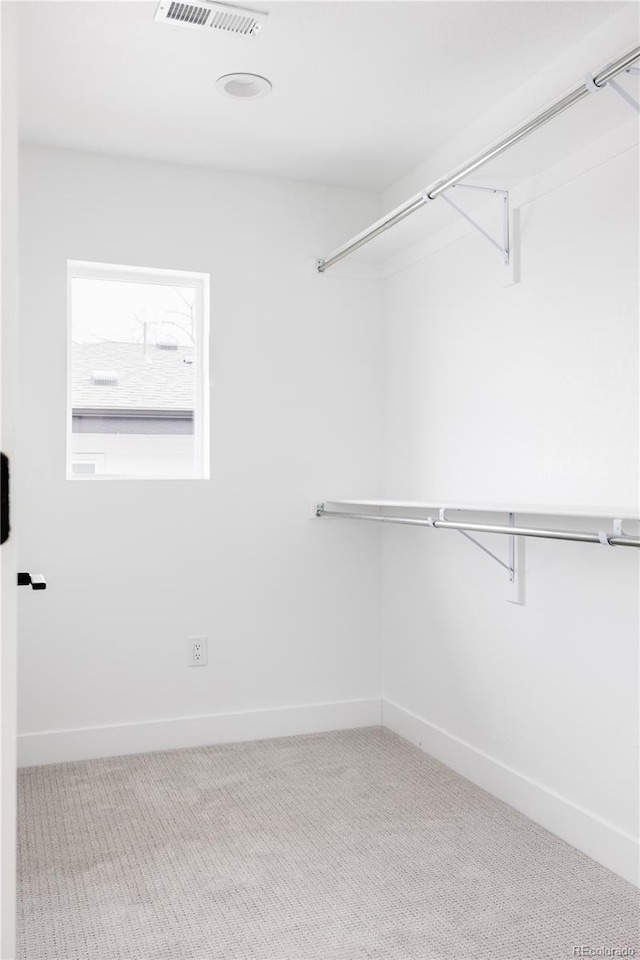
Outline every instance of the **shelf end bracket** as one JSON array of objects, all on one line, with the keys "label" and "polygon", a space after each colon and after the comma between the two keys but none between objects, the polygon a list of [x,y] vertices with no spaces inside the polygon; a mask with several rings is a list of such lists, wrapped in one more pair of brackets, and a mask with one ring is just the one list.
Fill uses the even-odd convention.
[{"label": "shelf end bracket", "polygon": [[477,187],[473,185],[460,183],[453,185],[451,189],[460,188],[486,191],[501,196],[503,209],[502,225],[503,231],[502,244],[497,241],[475,220],[460,207],[444,192],[440,195],[443,200],[448,203],[451,207],[492,245],[500,251],[505,266],[509,266],[510,262],[510,206],[509,191],[482,187]]},{"label": "shelf end bracket", "polygon": [[640,114],[640,103],[626,90],[614,80],[609,80],[606,86],[609,86],[623,99],[634,109]]},{"label": "shelf end bracket", "polygon": [[[524,582],[522,574],[524,570],[524,542],[522,537],[508,536],[508,561],[504,561],[466,531],[461,530],[457,531],[481,550],[507,571],[508,583],[506,599],[511,603],[524,604]],[[514,513],[509,513],[509,526],[515,526],[515,517]],[[441,509],[439,513],[440,520],[446,520],[445,509]]]}]

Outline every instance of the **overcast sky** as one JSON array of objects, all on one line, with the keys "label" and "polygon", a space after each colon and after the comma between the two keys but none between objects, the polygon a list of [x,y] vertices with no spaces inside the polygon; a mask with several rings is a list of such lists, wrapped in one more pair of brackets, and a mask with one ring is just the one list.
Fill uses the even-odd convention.
[{"label": "overcast sky", "polygon": [[158,337],[173,338],[181,345],[187,346],[193,343],[187,332],[191,329],[189,305],[193,304],[195,297],[194,287],[175,287],[162,284],[79,278],[73,278],[71,294],[72,302],[72,339],[74,343],[93,343],[103,340],[133,343],[143,343],[144,322],[147,322],[147,339],[149,344],[155,344]]}]

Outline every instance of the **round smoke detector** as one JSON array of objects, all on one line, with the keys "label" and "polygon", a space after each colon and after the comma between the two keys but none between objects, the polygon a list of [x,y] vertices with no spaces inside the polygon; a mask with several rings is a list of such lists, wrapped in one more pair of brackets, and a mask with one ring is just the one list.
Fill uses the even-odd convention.
[{"label": "round smoke detector", "polygon": [[246,73],[235,73],[221,76],[216,82],[217,89],[224,95],[235,99],[254,100],[268,95],[272,89],[272,85],[268,79],[258,75]]}]

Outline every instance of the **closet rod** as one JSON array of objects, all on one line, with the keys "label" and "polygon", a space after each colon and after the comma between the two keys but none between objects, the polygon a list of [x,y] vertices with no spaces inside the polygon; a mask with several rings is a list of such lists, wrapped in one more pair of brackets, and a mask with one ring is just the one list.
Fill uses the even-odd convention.
[{"label": "closet rod", "polygon": [[570,531],[479,523],[449,521],[429,518],[425,519],[360,514],[326,510],[320,505],[315,514],[319,517],[328,517],[410,525],[486,533],[504,534],[506,535],[581,542],[596,543],[618,546],[640,547],[640,538],[618,535],[612,535],[589,532]]},{"label": "closet rod", "polygon": [[626,70],[640,59],[640,47],[635,47],[625,55],[601,70],[590,82],[588,80],[501,140],[487,149],[477,157],[444,179],[436,182],[334,251],[325,259],[317,261],[317,271],[321,273],[382,233],[403,220],[477,169],[507,150],[553,118],[590,94],[594,86],[603,87],[613,78]]}]

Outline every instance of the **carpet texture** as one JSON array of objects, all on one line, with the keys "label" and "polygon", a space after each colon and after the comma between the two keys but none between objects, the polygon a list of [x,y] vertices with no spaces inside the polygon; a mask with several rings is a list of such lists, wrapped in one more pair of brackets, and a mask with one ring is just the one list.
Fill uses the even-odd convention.
[{"label": "carpet texture", "polygon": [[477,787],[381,727],[366,729],[30,768],[20,772],[19,837],[19,960],[383,960],[558,960],[574,957],[574,946],[634,948],[640,958],[638,890]]}]

